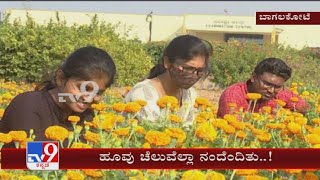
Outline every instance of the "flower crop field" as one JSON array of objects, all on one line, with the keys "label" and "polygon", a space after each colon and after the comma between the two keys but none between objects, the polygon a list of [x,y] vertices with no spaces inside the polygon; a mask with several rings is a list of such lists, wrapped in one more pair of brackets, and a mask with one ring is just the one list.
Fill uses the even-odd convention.
[{"label": "flower crop field", "polygon": [[[91,105],[95,112],[95,117],[92,122],[85,122],[81,127],[77,122],[81,119],[76,116],[69,116],[68,120],[72,123],[74,127],[71,131],[59,126],[52,126],[46,129],[45,134],[47,138],[58,141],[66,148],[156,148],[160,147],[177,148],[303,148],[320,148],[320,95],[319,90],[300,83],[291,83],[290,89],[304,98],[308,101],[310,108],[305,115],[292,111],[283,108],[285,102],[279,101],[276,111],[271,111],[271,107],[264,107],[260,113],[242,112],[235,112],[220,118],[216,118],[217,108],[217,103],[202,97],[197,98],[194,106],[197,111],[194,121],[188,126],[182,123],[181,118],[177,116],[178,101],[174,97],[166,96],[158,100],[158,105],[162,110],[162,116],[155,122],[136,120],[136,115],[147,102],[140,100],[126,104],[121,101],[124,94],[117,91],[106,90],[103,103]],[[299,169],[287,169],[280,170],[276,169],[266,170],[255,169],[245,170],[157,170],[103,170],[83,169],[81,170],[39,171],[5,170],[0,170],[0,179],[26,179],[30,180],[41,179],[69,179],[73,180],[90,179],[179,179],[210,180],[231,179],[319,179],[320,171],[309,169],[305,170]],[[5,108],[16,95],[23,92],[33,90],[34,84],[29,84],[1,81],[0,86],[0,119],[2,118]],[[0,133],[0,146],[12,141],[16,142],[16,148],[25,148],[27,141],[33,141],[35,137],[30,129],[30,132],[18,131],[12,131],[7,134]],[[254,103],[259,96],[255,94],[248,94],[248,98]],[[230,104],[231,109],[236,104]],[[127,91],[131,89],[127,87]]]}]

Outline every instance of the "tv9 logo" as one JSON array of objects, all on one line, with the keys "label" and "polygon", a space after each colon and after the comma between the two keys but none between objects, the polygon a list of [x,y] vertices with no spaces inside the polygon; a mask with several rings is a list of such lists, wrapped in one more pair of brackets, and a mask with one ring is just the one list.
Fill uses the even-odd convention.
[{"label": "tv9 logo", "polygon": [[[74,95],[70,93],[58,93],[58,101],[61,102],[66,102],[66,99],[63,97],[69,97],[70,101],[73,102],[78,102],[81,96],[83,96],[84,102],[85,102],[89,103],[93,101],[92,100],[97,94],[99,90],[99,87],[97,83],[93,81],[85,81],[81,83],[80,90],[81,93]],[[92,91],[87,91],[87,88],[88,84],[92,84]]]},{"label": "tv9 logo", "polygon": [[58,170],[59,168],[59,144],[60,143],[56,142],[44,141],[46,142],[27,142],[26,155],[26,164],[28,169],[31,170]]}]

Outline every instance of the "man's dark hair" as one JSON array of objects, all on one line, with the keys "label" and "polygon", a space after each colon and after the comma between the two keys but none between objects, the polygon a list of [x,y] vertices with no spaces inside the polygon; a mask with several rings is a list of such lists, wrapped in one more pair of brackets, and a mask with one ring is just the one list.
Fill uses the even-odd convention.
[{"label": "man's dark hair", "polygon": [[282,60],[278,58],[267,58],[259,62],[255,68],[254,73],[258,75],[262,75],[265,72],[271,73],[281,77],[287,80],[291,77],[292,71],[292,69]]}]

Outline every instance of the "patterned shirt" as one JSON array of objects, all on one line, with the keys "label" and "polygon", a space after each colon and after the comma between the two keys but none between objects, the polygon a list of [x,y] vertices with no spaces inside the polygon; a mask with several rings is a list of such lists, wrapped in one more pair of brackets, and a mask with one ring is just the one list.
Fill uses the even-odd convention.
[{"label": "patterned shirt", "polygon": [[[150,79],[147,79],[143,81],[136,84],[132,89],[126,96],[125,98],[125,102],[131,102],[139,99],[143,100],[147,102],[147,105],[143,107],[141,111],[138,113],[137,118],[140,120],[149,120],[154,121],[156,120],[162,115],[163,111],[161,111],[157,104],[157,100],[161,97],[160,96],[157,90],[153,85]],[[197,96],[195,89],[191,87],[191,88],[182,90],[182,105],[179,109],[177,115],[182,118],[183,122],[190,122],[193,120],[194,116],[194,103]]]},{"label": "patterned shirt", "polygon": [[[219,102],[219,107],[217,116],[222,117],[226,114],[230,113],[230,108],[228,104],[230,103],[234,103],[237,105],[237,109],[241,108],[242,106],[243,110],[247,110],[249,105],[249,101],[250,100],[246,99],[246,95],[248,92],[247,83],[249,82],[239,82],[241,83],[237,83],[230,86],[226,89],[224,91],[220,97]],[[274,98],[267,101],[261,102],[258,101],[257,103],[254,111],[257,112],[264,106],[269,106],[273,109],[275,109],[277,105],[276,101],[274,100],[279,99],[285,102],[286,104],[284,108],[289,108],[287,109],[293,110],[294,108],[299,111],[305,110],[309,107],[308,106],[304,99],[303,99],[295,94],[291,91],[287,89],[286,89],[279,91]],[[294,103],[290,101],[291,96],[292,97],[296,97],[298,98],[298,102]]]}]

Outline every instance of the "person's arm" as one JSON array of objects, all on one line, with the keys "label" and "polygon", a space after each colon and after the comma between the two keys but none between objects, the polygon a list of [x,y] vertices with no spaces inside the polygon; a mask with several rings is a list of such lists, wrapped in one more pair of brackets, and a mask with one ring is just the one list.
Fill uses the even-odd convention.
[{"label": "person's arm", "polygon": [[29,130],[33,128],[35,136],[44,136],[41,134],[40,127],[41,127],[39,115],[36,113],[37,107],[37,102],[32,99],[32,96],[29,96],[25,94],[21,95],[19,95],[13,99],[5,111],[0,125],[0,132],[7,133],[10,131],[18,131],[22,130],[29,134]]},{"label": "person's arm", "polygon": [[[305,114],[309,108],[309,106],[304,99],[299,96],[295,94],[291,91],[287,89],[285,89],[281,91],[277,94],[277,99],[280,99],[287,103],[286,104],[285,108],[288,108],[293,111],[294,110],[301,113]],[[291,99],[292,97],[295,97],[299,100],[296,102],[292,102]]]}]

